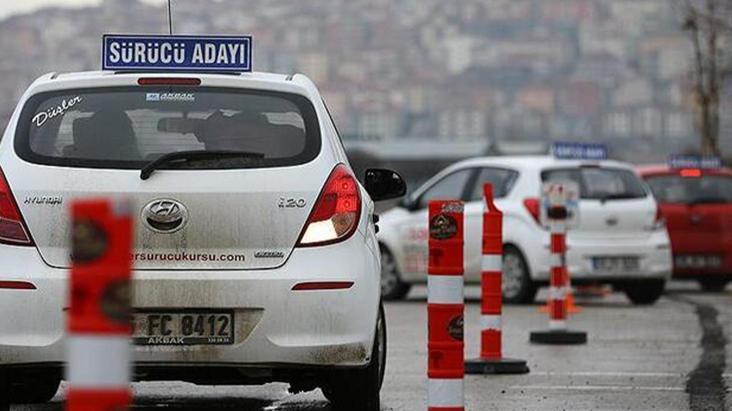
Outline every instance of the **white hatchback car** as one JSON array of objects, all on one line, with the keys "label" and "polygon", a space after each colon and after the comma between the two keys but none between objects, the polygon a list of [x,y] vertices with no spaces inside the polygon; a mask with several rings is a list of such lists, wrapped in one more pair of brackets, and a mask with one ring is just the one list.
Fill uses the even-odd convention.
[{"label": "white hatchback car", "polygon": [[434,199],[462,199],[465,203],[465,278],[467,283],[480,283],[481,233],[483,207],[482,188],[485,182],[493,185],[497,205],[504,215],[503,295],[507,302],[528,303],[534,300],[538,287],[549,283],[549,233],[539,223],[539,197],[543,181],[575,181],[580,185],[579,225],[568,233],[568,267],[573,283],[604,283],[626,292],[635,304],[651,304],[660,297],[671,271],[671,258],[669,237],[650,191],[628,164],[608,160],[592,161],[556,159],[550,156],[477,157],[454,164],[433,177],[395,208],[382,215],[378,237],[382,255],[382,296],[386,299],[404,298],[411,284],[426,282],[427,250],[427,204]]},{"label": "white hatchback car", "polygon": [[[65,309],[70,256],[70,203],[86,197],[130,198],[138,211],[134,250],[135,375],[140,380],[184,380],[196,383],[257,384],[272,381],[289,382],[293,392],[321,387],[337,409],[377,409],[385,362],[385,321],[379,293],[380,261],[371,201],[401,196],[405,188],[400,176],[387,170],[368,170],[363,187],[353,175],[335,127],[314,84],[303,75],[247,74],[198,74],[89,72],[45,75],[33,83],[22,98],[0,143],[0,258],[3,262],[0,298],[0,398],[20,403],[48,400],[57,390],[64,362]],[[214,321],[215,331],[201,325]]]}]

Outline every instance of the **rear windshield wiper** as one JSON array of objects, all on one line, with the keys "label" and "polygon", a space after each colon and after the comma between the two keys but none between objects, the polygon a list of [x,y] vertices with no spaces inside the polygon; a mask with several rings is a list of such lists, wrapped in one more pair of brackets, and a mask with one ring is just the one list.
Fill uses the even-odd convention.
[{"label": "rear windshield wiper", "polygon": [[156,169],[163,165],[178,162],[185,162],[189,161],[228,158],[248,158],[261,159],[265,157],[264,153],[237,151],[224,151],[199,150],[195,151],[184,151],[168,153],[150,162],[141,169],[140,176],[141,180],[147,180]]},{"label": "rear windshield wiper", "polygon": [[689,205],[708,204],[723,204],[728,202],[730,201],[722,197],[699,197],[699,198],[692,199],[694,200],[688,202]]},{"label": "rear windshield wiper", "polygon": [[600,200],[601,203],[605,203],[609,200],[618,200],[629,199],[642,198],[638,196],[633,194],[627,193],[623,194],[609,194],[603,195],[596,197],[596,198]]}]

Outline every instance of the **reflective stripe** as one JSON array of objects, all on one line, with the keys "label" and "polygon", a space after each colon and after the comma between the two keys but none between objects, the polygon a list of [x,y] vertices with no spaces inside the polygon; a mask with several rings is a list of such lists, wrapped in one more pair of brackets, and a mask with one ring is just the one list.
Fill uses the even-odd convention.
[{"label": "reflective stripe", "polygon": [[501,319],[501,315],[481,315],[481,330],[496,330],[500,331],[502,328]]},{"label": "reflective stripe", "polygon": [[568,293],[568,287],[555,287],[551,286],[549,289],[549,300],[565,300]]},{"label": "reflective stripe", "polygon": [[558,253],[551,253],[550,256],[550,267],[562,267],[564,262],[563,259],[562,255]]},{"label": "reflective stripe", "polygon": [[502,255],[483,254],[482,256],[481,265],[482,271],[498,272],[502,270]]},{"label": "reflective stripe", "polygon": [[429,379],[428,386],[428,407],[464,407],[464,403],[463,378],[459,379]]},{"label": "reflective stripe", "polygon": [[552,330],[566,330],[567,328],[567,324],[566,320],[558,320],[550,319],[549,324],[549,328]]},{"label": "reflective stripe", "polygon": [[464,284],[463,276],[452,276],[430,275],[428,277],[428,303],[433,304],[462,304],[464,301],[464,295],[463,288]]},{"label": "reflective stripe", "polygon": [[71,388],[127,388],[129,384],[131,375],[131,355],[130,340],[128,336],[71,335],[66,339],[68,357],[67,378]]},{"label": "reflective stripe", "polygon": [[549,224],[549,229],[550,233],[555,234],[562,234],[566,232],[565,222],[550,221]]}]

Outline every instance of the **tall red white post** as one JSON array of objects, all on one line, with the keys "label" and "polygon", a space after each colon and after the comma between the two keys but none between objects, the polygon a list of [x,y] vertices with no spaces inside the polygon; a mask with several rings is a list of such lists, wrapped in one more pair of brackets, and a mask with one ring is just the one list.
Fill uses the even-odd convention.
[{"label": "tall red white post", "polygon": [[502,353],[502,270],[503,244],[503,214],[495,205],[493,195],[493,187],[490,183],[483,186],[485,205],[483,216],[482,245],[482,270],[481,287],[482,291],[481,308],[481,335],[480,354],[479,358],[465,361],[465,372],[469,374],[520,374],[530,372],[525,360],[505,358]]},{"label": "tall red white post", "polygon": [[465,410],[464,399],[464,344],[463,339],[464,315],[463,220],[463,203],[459,201],[432,201],[429,205],[428,315],[428,411],[461,411]]},{"label": "tall red white post", "polygon": [[69,383],[66,411],[80,411],[125,410],[129,408],[132,397],[130,388],[131,364],[130,336],[131,332],[130,285],[131,274],[132,218],[126,203],[115,203],[105,200],[76,201],[72,206],[72,265],[70,283],[70,307],[67,320],[67,379]]},{"label": "tall red white post", "polygon": [[550,234],[550,277],[549,300],[549,329],[545,331],[536,331],[530,333],[530,342],[540,344],[583,344],[587,342],[587,334],[582,331],[573,331],[568,329],[568,316],[566,299],[570,291],[569,273],[566,264],[566,255],[567,249],[566,236],[569,219],[576,218],[576,206],[572,208],[572,198],[576,198],[578,189],[570,188],[572,183],[548,183],[543,189],[542,202],[542,216],[549,228]]}]

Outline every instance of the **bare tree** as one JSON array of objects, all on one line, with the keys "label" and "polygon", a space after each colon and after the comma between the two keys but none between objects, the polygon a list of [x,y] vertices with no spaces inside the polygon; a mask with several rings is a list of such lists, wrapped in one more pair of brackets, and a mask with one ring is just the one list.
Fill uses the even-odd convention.
[{"label": "bare tree", "polygon": [[711,155],[719,155],[720,107],[720,95],[722,90],[724,78],[729,71],[729,66],[722,48],[732,33],[732,25],[729,17],[732,10],[732,0],[684,0],[684,16],[683,29],[688,32],[693,48],[693,55],[694,63],[692,68],[693,84],[693,92],[696,104],[697,122],[701,139],[701,153]]}]

